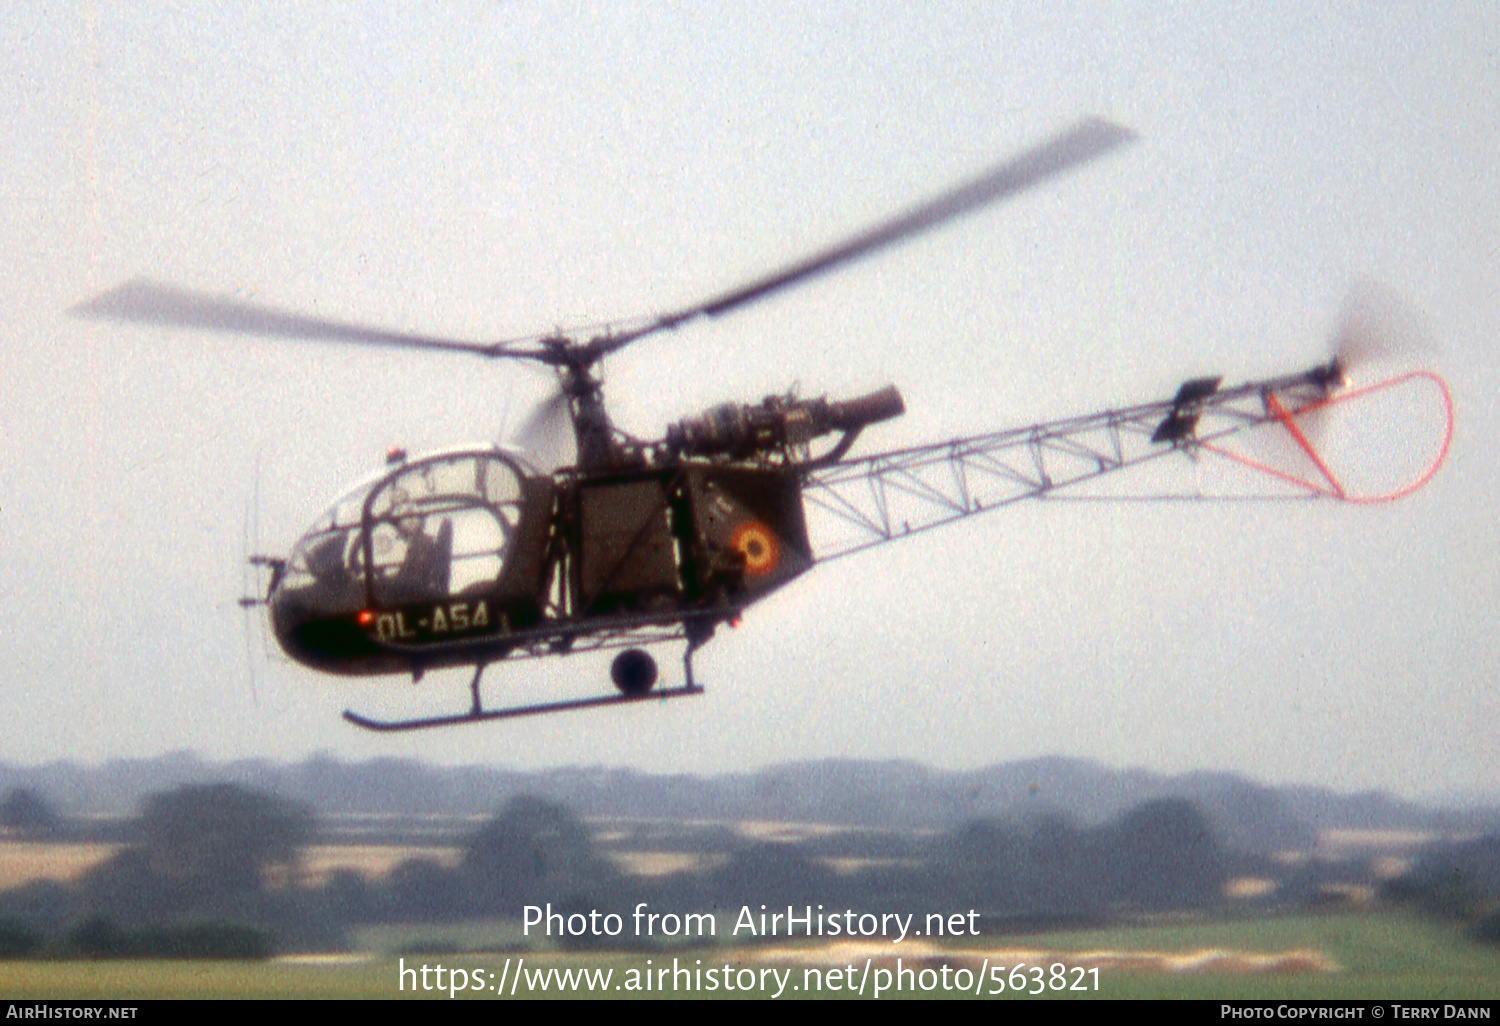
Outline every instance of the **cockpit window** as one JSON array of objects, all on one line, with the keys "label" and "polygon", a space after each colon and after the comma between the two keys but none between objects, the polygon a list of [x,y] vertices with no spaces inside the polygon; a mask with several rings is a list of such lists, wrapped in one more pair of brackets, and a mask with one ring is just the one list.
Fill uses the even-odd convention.
[{"label": "cockpit window", "polygon": [[425,458],[402,467],[376,482],[350,493],[334,504],[294,548],[281,586],[302,600],[332,613],[352,612],[372,605],[382,608],[482,594],[498,584],[519,518],[522,476],[516,466],[496,452],[471,452]]}]

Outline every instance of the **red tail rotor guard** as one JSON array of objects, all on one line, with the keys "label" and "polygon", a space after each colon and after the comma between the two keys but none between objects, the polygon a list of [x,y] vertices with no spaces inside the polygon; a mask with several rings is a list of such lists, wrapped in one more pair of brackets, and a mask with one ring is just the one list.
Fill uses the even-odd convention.
[{"label": "red tail rotor guard", "polygon": [[[1238,452],[1207,442],[1202,443],[1202,448],[1284,482],[1308,491],[1355,504],[1378,504],[1402,498],[1422,488],[1442,465],[1450,446],[1453,428],[1453,410],[1451,394],[1444,380],[1433,371],[1421,370],[1407,373],[1370,385],[1337,394],[1293,412],[1288,410],[1273,391],[1267,390],[1263,395],[1266,411],[1277,419],[1299,447],[1315,465],[1325,480],[1320,482],[1279,469]],[[1394,491],[1374,496],[1353,495],[1347,491],[1296,422],[1295,418],[1379,392],[1393,389],[1423,378],[1436,385],[1442,400],[1443,432],[1435,457],[1416,478]]]}]

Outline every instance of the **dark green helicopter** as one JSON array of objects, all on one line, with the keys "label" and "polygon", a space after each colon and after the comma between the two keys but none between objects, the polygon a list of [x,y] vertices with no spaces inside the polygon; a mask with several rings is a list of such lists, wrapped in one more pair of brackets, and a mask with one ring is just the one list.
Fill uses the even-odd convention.
[{"label": "dark green helicopter", "polygon": [[[777,395],[755,404],[727,404],[669,426],[661,437],[644,441],[618,430],[607,413],[598,366],[621,348],[703,318],[719,317],[1092,161],[1134,138],[1129,130],[1092,118],[966,182],[824,250],[698,304],[580,338],[552,334],[493,343],[442,339],[323,320],[142,280],[131,281],[74,309],[81,316],[140,324],[412,349],[541,363],[557,371],[559,390],[539,413],[570,422],[577,462],[550,471],[532,466],[524,453],[501,447],[456,448],[410,457],[395,451],[382,471],[352,488],[320,517],[284,558],[252,557],[270,572],[264,603],[280,646],[298,663],[336,675],[422,674],[431,669],[473,666],[469,711],[388,722],[344,713],[356,725],[377,730],[412,729],[699,693],[691,657],[722,625],[821,561],[1158,457],[1199,440],[1202,417],[1223,410],[1233,432],[1276,420],[1265,408],[1246,416],[1244,405],[1271,393],[1294,412],[1325,400],[1342,373],[1334,362],[1291,377],[1220,390],[1217,379],[1192,381],[1171,401],[851,460],[845,457],[863,429],[905,412],[894,386],[847,401]],[[618,649],[610,671],[619,694],[486,709],[479,690],[484,669],[502,660]],[[657,665],[645,646],[685,641],[683,684],[658,687]],[[815,546],[804,513],[810,504],[842,520],[849,532],[830,546]],[[927,478],[933,467],[964,482],[956,492]],[[1044,456],[1080,462],[1080,467],[1048,466]]]}]

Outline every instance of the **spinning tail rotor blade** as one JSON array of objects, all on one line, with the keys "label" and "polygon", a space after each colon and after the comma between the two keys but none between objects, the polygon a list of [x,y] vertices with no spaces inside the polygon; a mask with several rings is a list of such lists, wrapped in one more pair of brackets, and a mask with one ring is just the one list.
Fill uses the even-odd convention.
[{"label": "spinning tail rotor blade", "polygon": [[1330,340],[1331,354],[1344,373],[1369,364],[1402,361],[1432,349],[1431,337],[1423,317],[1394,291],[1376,282],[1365,280],[1353,285],[1343,305],[1338,329]]},{"label": "spinning tail rotor blade", "polygon": [[[1388,371],[1432,349],[1431,336],[1423,316],[1393,290],[1373,280],[1364,279],[1354,282],[1343,303],[1336,328],[1329,340],[1333,387],[1342,389],[1354,384],[1354,379],[1373,366],[1385,365]],[[1318,406],[1295,417],[1298,427],[1315,451],[1320,451],[1338,435],[1334,427],[1348,411],[1341,403]]]}]

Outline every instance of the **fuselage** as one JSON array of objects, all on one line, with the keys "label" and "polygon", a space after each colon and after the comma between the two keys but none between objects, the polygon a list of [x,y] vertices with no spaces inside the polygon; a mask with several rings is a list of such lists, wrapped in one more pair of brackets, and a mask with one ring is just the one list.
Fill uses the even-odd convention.
[{"label": "fuselage", "polygon": [[269,598],[271,620],[280,645],[294,660],[324,672],[345,675],[401,673],[495,661],[513,653],[568,650],[581,635],[637,625],[693,622],[709,628],[803,572],[812,565],[796,468],[680,459],[645,467],[540,474],[508,450],[476,447],[440,451],[396,464],[340,498],[294,546]]}]

